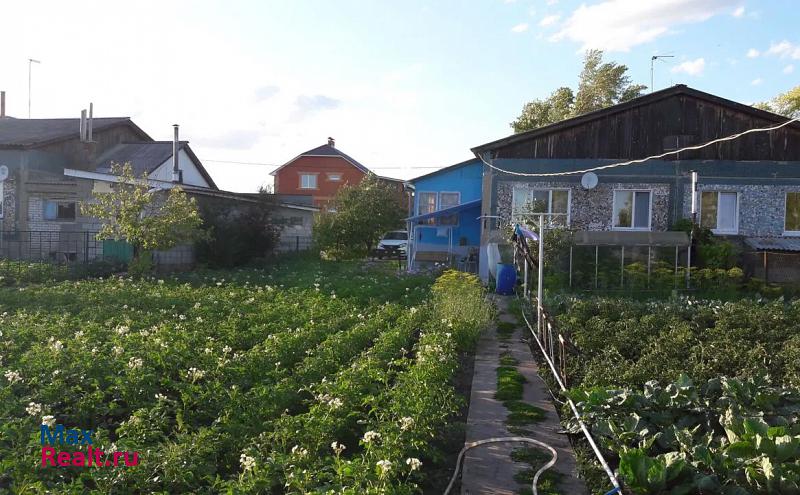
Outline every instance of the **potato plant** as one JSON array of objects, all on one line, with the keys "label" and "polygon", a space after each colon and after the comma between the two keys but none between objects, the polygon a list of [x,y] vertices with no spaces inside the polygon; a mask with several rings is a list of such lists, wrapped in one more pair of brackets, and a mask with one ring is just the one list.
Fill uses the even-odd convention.
[{"label": "potato plant", "polygon": [[[376,268],[295,260],[264,270],[207,271],[160,279],[139,280],[112,278],[0,289],[0,491],[82,493],[288,493],[336,491],[340,493],[416,493],[425,482],[425,470],[442,459],[439,446],[461,401],[452,384],[461,358],[492,314],[475,278],[456,279],[451,289],[431,293],[431,277],[401,276]],[[45,421],[95,430],[95,447],[113,451],[139,451],[139,465],[110,469],[39,467],[39,426]],[[440,309],[452,290],[472,294],[466,304],[476,309],[464,316]]]}]

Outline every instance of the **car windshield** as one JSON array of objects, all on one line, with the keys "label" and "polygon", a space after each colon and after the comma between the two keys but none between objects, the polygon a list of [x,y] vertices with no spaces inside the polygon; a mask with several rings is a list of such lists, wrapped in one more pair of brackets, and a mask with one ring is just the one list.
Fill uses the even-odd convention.
[{"label": "car windshield", "polygon": [[407,240],[407,232],[388,232],[383,238],[383,240]]}]

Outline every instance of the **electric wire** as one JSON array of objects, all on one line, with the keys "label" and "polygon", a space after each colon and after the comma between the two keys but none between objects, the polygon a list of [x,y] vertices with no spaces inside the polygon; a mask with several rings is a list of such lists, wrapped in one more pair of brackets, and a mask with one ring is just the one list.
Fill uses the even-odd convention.
[{"label": "electric wire", "polygon": [[643,163],[652,160],[658,159],[688,151],[697,150],[723,142],[734,140],[748,134],[760,132],[768,132],[782,128],[794,122],[800,122],[800,117],[796,117],[773,127],[751,129],[725,137],[716,139],[699,145],[685,147],[677,150],[669,151],[656,155],[649,156],[644,158],[625,161],[579,170],[564,172],[538,173],[518,172],[503,169],[492,164],[479,154],[476,154],[481,161],[490,168],[499,172],[514,176],[535,177],[555,177],[579,174]]}]

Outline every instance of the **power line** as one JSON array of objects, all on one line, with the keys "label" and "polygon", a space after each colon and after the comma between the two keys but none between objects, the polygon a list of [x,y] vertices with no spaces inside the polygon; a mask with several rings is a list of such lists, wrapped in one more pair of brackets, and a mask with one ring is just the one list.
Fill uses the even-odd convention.
[{"label": "power line", "polygon": [[[226,160],[202,159],[203,162],[236,164],[241,165],[264,166],[277,168],[281,166],[280,164],[276,164],[260,162],[250,162]],[[410,169],[436,169],[445,167],[443,166],[392,166],[372,167],[368,167],[372,170],[391,169],[395,170]]]},{"label": "power line", "polygon": [[620,167],[629,165],[642,163],[651,160],[659,159],[686,151],[698,150],[718,143],[736,139],[747,134],[759,132],[768,132],[779,129],[793,122],[800,122],[800,117],[793,118],[781,124],[772,127],[751,129],[722,138],[716,139],[700,145],[691,146],[653,156],[584,169],[566,172],[540,173],[528,173],[511,171],[500,168],[487,161],[479,155],[481,161],[492,169],[502,173],[516,176],[535,177],[550,177],[574,175]]}]

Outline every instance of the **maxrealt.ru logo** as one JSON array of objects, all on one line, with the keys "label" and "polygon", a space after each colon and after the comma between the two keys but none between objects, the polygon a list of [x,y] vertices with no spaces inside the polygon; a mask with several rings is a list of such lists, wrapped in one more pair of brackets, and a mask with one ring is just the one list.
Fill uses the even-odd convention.
[{"label": "maxrealt.ru logo", "polygon": [[[62,467],[73,466],[82,467],[87,466],[106,467],[123,465],[120,461],[120,457],[126,466],[138,466],[138,452],[113,452],[107,453],[93,447],[93,431],[89,429],[68,429],[63,425],[57,424],[52,428],[45,424],[40,425],[41,461],[41,466],[57,466]],[[77,449],[72,451],[56,451],[55,445],[62,446],[68,446]],[[87,451],[77,450],[85,446]]]}]

